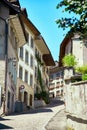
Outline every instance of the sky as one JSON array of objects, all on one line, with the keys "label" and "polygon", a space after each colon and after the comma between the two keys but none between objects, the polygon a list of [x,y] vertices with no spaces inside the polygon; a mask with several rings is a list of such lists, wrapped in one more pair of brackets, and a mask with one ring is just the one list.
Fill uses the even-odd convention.
[{"label": "sky", "polygon": [[58,26],[55,21],[63,15],[61,10],[56,9],[56,7],[59,1],[62,1],[60,0],[19,0],[20,2],[20,4],[22,8],[26,8],[27,9],[28,17],[35,26],[40,32],[44,39],[47,45],[50,50],[54,60],[57,61],[59,60],[59,55],[60,45],[64,38],[64,33],[65,35],[67,31],[64,32],[63,29],[59,28],[58,27]]}]

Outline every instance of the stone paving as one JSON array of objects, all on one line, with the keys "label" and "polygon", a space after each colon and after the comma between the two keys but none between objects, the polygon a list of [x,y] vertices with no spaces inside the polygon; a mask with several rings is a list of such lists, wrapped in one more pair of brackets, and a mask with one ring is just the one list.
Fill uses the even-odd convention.
[{"label": "stone paving", "polygon": [[64,111],[66,110],[64,109],[61,110],[54,115],[54,117],[52,117],[52,119],[48,122],[46,126],[45,125],[46,130],[67,130],[66,125],[66,116]]},{"label": "stone paving", "polygon": [[66,130],[64,129],[58,129],[60,128],[56,129],[58,128],[55,129],[55,126],[59,126],[60,122],[62,127],[63,126],[63,124],[65,129],[65,118],[61,115],[63,115],[65,114],[60,112],[64,112],[60,110],[64,110],[64,105],[60,102],[59,102],[56,100],[54,100],[51,104],[46,107],[42,108],[41,108],[30,110],[28,112],[20,114],[16,114],[8,116],[6,116],[2,118],[0,118],[0,130],[4,129],[7,130],[7,129],[11,130],[13,129],[18,130]]}]

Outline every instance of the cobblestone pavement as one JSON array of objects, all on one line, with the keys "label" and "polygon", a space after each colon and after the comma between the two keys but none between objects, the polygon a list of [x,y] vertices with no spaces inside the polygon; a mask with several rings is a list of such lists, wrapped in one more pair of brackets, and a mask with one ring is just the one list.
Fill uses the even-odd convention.
[{"label": "cobblestone pavement", "polygon": [[[47,107],[41,108],[30,110],[28,112],[20,114],[17,115],[17,114],[12,115],[3,117],[4,118],[0,118],[0,130],[4,129],[6,130],[10,129],[9,130],[13,129],[18,130],[47,130],[45,129],[49,130],[61,130],[59,129],[54,129],[54,125],[55,127],[55,125],[58,126],[56,125],[58,124],[54,124],[55,122],[55,119],[58,120],[59,123],[60,117],[60,116],[56,118],[56,116],[60,110],[63,110],[64,109],[64,105],[60,102],[57,100],[53,100]],[[54,122],[53,121],[52,125],[50,125],[50,121],[51,123],[53,119]],[[49,127],[53,128],[53,129],[48,129],[46,128],[51,128]],[[62,117],[61,120],[63,120]],[[65,123],[61,124],[62,125]],[[60,123],[62,123],[61,121]],[[61,113],[60,114],[61,116]],[[56,122],[57,123],[57,120]]]},{"label": "cobblestone pavement", "polygon": [[52,117],[52,119],[48,122],[46,126],[45,125],[46,130],[67,130],[66,125],[66,116],[64,111],[66,110],[64,109],[61,110],[54,115],[54,117]]}]

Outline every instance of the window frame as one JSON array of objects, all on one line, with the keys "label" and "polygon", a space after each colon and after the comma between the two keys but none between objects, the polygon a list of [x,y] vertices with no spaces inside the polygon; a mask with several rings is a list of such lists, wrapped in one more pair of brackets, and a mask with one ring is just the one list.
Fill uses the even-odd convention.
[{"label": "window frame", "polygon": [[[19,66],[19,78],[22,79],[23,77],[23,67],[21,66]],[[20,73],[20,67],[22,71]]]},{"label": "window frame", "polygon": [[[25,63],[29,64],[29,53],[26,49],[25,52]],[[26,56],[26,54],[27,54],[27,55]]]},{"label": "window frame", "polygon": [[32,88],[33,84],[33,76],[34,75],[30,74],[30,85]]},{"label": "window frame", "polygon": [[[25,70],[25,73],[24,80],[27,84],[28,82],[28,72],[29,71]],[[27,75],[26,76],[26,74],[27,74]]]},{"label": "window frame", "polygon": [[20,47],[20,54],[19,55],[22,60],[23,58],[23,54],[24,52],[23,47]]}]

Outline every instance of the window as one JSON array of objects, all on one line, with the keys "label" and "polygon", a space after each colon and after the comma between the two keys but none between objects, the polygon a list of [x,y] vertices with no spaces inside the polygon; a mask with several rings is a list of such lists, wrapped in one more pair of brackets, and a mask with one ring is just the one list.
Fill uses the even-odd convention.
[{"label": "window", "polygon": [[10,107],[10,101],[11,95],[9,91],[8,92],[8,100],[7,104],[8,110]]},{"label": "window", "polygon": [[49,70],[50,69],[46,68],[46,73],[49,74]]},{"label": "window", "polygon": [[54,77],[51,73],[50,78],[51,79],[53,80]]},{"label": "window", "polygon": [[63,77],[64,73],[65,72],[61,71],[61,77]]},{"label": "window", "polygon": [[28,51],[26,51],[25,54],[25,61],[28,65]]},{"label": "window", "polygon": [[57,74],[56,72],[56,77],[60,77],[60,72],[58,72]]},{"label": "window", "polygon": [[19,78],[22,79],[23,71],[23,69],[20,65],[19,70]]},{"label": "window", "polygon": [[23,58],[23,47],[21,47],[20,50],[20,58],[24,59]]},{"label": "window", "polygon": [[48,87],[48,79],[46,79],[46,84]]},{"label": "window", "polygon": [[30,61],[30,66],[33,67],[33,56],[31,54]]},{"label": "window", "polygon": [[35,78],[37,78],[37,67],[35,67]]},{"label": "window", "polygon": [[33,42],[33,38],[31,36],[31,48],[35,47],[34,46]]},{"label": "window", "polygon": [[35,48],[35,57],[37,54],[37,48]]},{"label": "window", "polygon": [[28,71],[25,70],[25,82],[28,83]]},{"label": "window", "polygon": [[26,38],[28,45],[29,43],[29,34],[26,30],[26,37],[27,39]]},{"label": "window", "polygon": [[36,86],[36,93],[40,92],[39,91],[38,86]]},{"label": "window", "polygon": [[34,76],[30,75],[30,86],[33,86],[33,77]]}]

